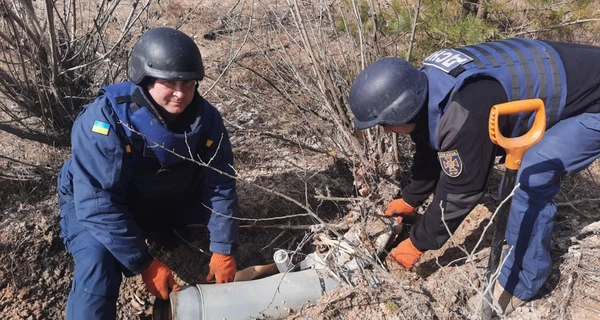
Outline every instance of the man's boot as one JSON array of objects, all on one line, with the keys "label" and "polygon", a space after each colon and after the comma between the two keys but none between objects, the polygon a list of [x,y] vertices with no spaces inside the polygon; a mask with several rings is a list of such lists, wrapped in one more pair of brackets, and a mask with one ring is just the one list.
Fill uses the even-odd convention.
[{"label": "man's boot", "polygon": [[507,291],[500,285],[499,281],[496,280],[494,290],[494,302],[498,304],[504,315],[507,315],[514,311],[517,308],[525,303],[525,301],[519,299],[518,297],[514,296]]},{"label": "man's boot", "polygon": [[[494,287],[493,301],[494,305],[494,314],[497,309],[501,310],[504,316],[507,316],[517,308],[526,302],[521,300],[518,297],[514,296],[507,291],[502,287],[498,281],[496,281]],[[468,300],[467,304],[470,311],[480,313],[482,310],[482,298],[480,294],[477,294]]]}]

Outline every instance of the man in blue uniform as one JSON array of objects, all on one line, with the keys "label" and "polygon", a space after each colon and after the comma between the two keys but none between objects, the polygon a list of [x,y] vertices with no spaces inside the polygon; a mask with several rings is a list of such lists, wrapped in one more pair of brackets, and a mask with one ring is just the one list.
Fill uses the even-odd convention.
[{"label": "man in blue uniform", "polygon": [[[600,47],[516,38],[451,49],[440,50],[427,57],[419,69],[399,58],[386,58],[375,62],[360,73],[352,84],[349,100],[357,129],[366,129],[380,124],[386,132],[409,133],[416,146],[410,183],[402,191],[402,198],[391,201],[386,210],[386,216],[408,216],[433,192],[434,198],[421,219],[412,229],[409,238],[401,242],[391,253],[395,260],[406,268],[411,268],[419,259],[424,251],[440,249],[457,228],[482,197],[489,179],[496,155],[502,151],[493,144],[488,135],[488,120],[491,106],[510,101],[540,97],[544,102],[547,115],[547,130],[542,140],[525,153],[517,179],[520,186],[513,198],[506,234],[507,243],[512,249],[505,252],[507,256],[494,291],[495,298],[506,314],[524,301],[532,299],[549,276],[551,269],[549,249],[556,207],[551,199],[559,192],[561,176],[584,169],[600,156]],[[514,137],[526,133],[534,120],[531,112],[501,117],[502,135]]]},{"label": "man in blue uniform", "polygon": [[116,305],[122,274],[129,276],[140,275],[151,293],[161,299],[167,299],[170,290],[179,289],[168,266],[150,255],[144,235],[164,235],[173,228],[196,223],[206,224],[210,232],[211,257],[209,278],[215,277],[217,283],[232,282],[236,271],[233,254],[238,244],[238,221],[231,218],[237,216],[238,208],[232,148],[219,112],[197,92],[197,82],[204,78],[204,69],[199,49],[189,36],[172,28],[153,28],[144,33],[134,46],[129,63],[129,81],[103,87],[95,101],[85,106],[72,127],[72,157],[65,162],[59,175],[61,237],[75,261],[74,278],[67,304],[66,319],[115,319]]}]

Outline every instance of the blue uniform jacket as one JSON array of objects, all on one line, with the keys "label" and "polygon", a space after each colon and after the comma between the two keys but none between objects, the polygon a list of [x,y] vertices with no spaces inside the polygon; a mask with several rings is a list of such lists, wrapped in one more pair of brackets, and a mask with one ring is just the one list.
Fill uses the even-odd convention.
[{"label": "blue uniform jacket", "polygon": [[[228,217],[237,216],[238,206],[235,179],[182,158],[193,158],[230,175],[234,176],[232,148],[220,114],[214,107],[196,93],[191,105],[184,112],[186,117],[190,117],[188,134],[171,133],[164,124],[160,127],[159,121],[147,111],[153,109],[143,91],[129,82],[104,87],[97,99],[85,107],[74,123],[72,131],[72,156],[63,166],[59,175],[59,194],[62,202],[73,202],[77,219],[94,238],[103,244],[126,269],[134,274],[139,274],[150,264],[152,258],[148,251],[142,231],[143,226],[162,226],[168,228],[180,214],[207,216],[210,238],[210,251],[230,255],[238,243],[238,221]],[[167,150],[181,150],[170,145],[183,142],[186,146],[181,158],[172,156]],[[163,137],[165,141],[147,141],[146,132],[154,139]],[[122,97],[137,96],[138,100],[132,108],[132,101]],[[132,114],[142,114],[141,121]]]}]

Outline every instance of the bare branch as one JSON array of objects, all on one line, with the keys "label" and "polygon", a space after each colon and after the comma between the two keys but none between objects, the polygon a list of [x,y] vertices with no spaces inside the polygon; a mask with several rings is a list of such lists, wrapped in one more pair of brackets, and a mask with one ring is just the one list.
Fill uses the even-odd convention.
[{"label": "bare branch", "polygon": [[600,19],[596,18],[592,19],[577,19],[579,20],[565,22],[557,25],[535,30],[526,30],[519,32],[515,33],[515,36],[520,36],[528,34],[543,32],[563,28],[574,25],[579,25],[587,23],[596,22],[600,21]]},{"label": "bare branch", "polygon": [[247,29],[246,34],[242,43],[239,47],[235,53],[231,58],[226,66],[222,71],[217,78],[209,88],[204,92],[203,96],[206,96],[214,87],[219,81],[221,78],[228,70],[231,65],[236,59],[242,49],[245,45],[248,39],[252,25],[254,8],[254,1],[252,1],[251,6],[251,11],[250,15]]},{"label": "bare branch", "polygon": [[12,162],[27,166],[48,171],[55,171],[55,169],[50,167],[42,166],[21,161],[20,160],[9,157],[2,155],[0,155],[0,159],[4,159]]},{"label": "bare branch", "polygon": [[58,98],[60,97],[56,91],[55,85],[57,84],[58,76],[58,63],[59,59],[57,49],[58,51],[55,32],[54,17],[54,6],[52,0],[45,0],[48,25],[48,30],[50,41],[49,47],[51,54],[51,60],[52,82],[50,85],[55,96]]},{"label": "bare branch", "polygon": [[[264,191],[278,196],[295,204],[299,207],[304,209],[309,213],[305,214],[302,214],[302,216],[308,215],[320,223],[326,225],[325,221],[309,208],[299,201],[288,196],[273,189],[264,187],[258,184],[244,180],[237,176],[232,175],[209,165],[200,160],[196,160],[192,158],[183,156],[172,150],[166,149],[160,144],[146,136],[145,135],[124,123],[119,123],[131,131],[145,138],[149,142],[154,143],[153,147],[160,148],[183,160],[192,162],[202,167],[207,168],[227,177],[234,179],[237,181],[250,185]],[[234,219],[255,221],[258,219],[251,219],[235,217],[229,217]],[[282,219],[279,217],[273,217],[269,218],[264,218],[260,220],[275,220]],[[331,231],[341,238],[341,235],[334,230]],[[210,208],[206,207],[216,214],[221,215],[221,213],[215,212]],[[291,216],[287,216],[284,218],[288,218]],[[297,214],[292,216],[298,216]]]}]

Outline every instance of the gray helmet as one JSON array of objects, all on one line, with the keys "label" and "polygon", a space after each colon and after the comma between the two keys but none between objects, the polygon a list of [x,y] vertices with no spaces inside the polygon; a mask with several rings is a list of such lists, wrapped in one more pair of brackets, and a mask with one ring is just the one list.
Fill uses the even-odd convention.
[{"label": "gray helmet", "polygon": [[148,78],[154,78],[170,80],[202,80],[205,74],[200,52],[194,41],[186,34],[176,29],[164,27],[149,29],[142,35],[135,45],[130,56],[128,75],[129,80],[138,85]]},{"label": "gray helmet", "polygon": [[355,117],[354,122],[356,128],[362,130],[381,124],[401,125],[406,123],[415,117],[425,102],[427,94],[427,79],[425,74],[403,59],[395,58],[384,58],[373,63],[364,69],[355,79],[350,89],[349,100],[350,107]]}]

